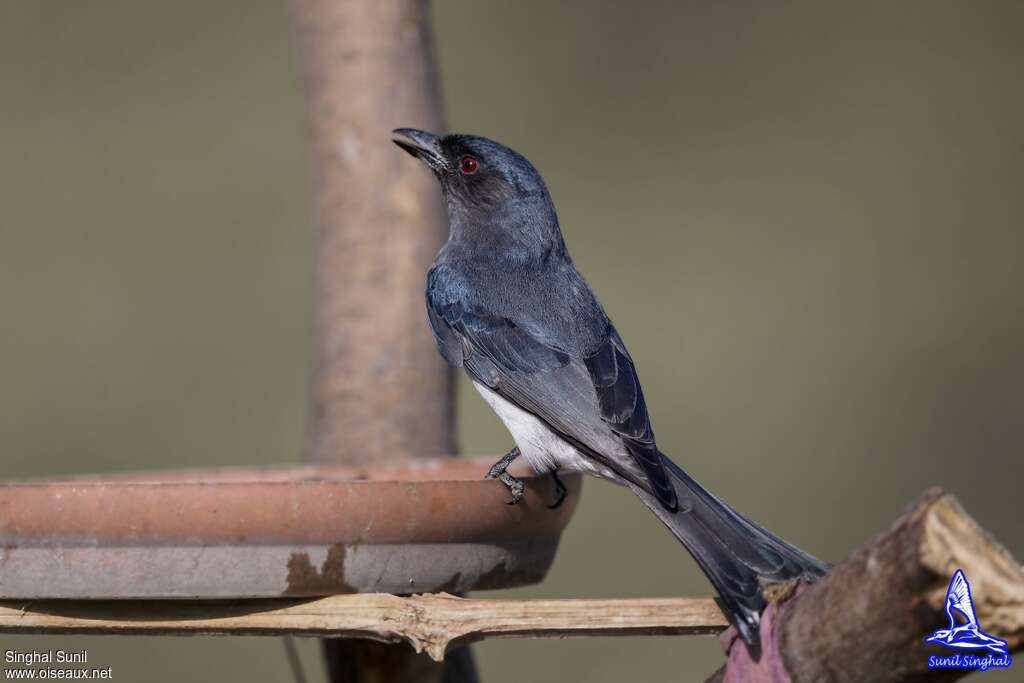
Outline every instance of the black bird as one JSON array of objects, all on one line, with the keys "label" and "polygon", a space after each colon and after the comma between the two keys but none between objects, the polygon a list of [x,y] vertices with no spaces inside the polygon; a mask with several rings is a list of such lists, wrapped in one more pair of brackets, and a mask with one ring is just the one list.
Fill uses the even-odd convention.
[{"label": "black bird", "polygon": [[504,470],[521,453],[535,471],[556,474],[559,470],[586,472],[631,488],[690,552],[718,592],[740,634],[748,644],[756,644],[761,611],[765,608],[761,582],[801,579],[812,581],[824,574],[828,566],[768,532],[707,491],[657,448],[635,366],[622,340],[567,252],[552,200],[539,173],[522,155],[487,138],[465,135],[439,136],[411,128],[396,129],[396,145],[427,164],[440,181],[450,223],[450,234],[428,273],[426,292],[428,319],[441,354],[452,364],[465,370],[479,393],[505,424],[517,445],[488,473],[508,485],[514,503],[520,498],[523,485]]}]

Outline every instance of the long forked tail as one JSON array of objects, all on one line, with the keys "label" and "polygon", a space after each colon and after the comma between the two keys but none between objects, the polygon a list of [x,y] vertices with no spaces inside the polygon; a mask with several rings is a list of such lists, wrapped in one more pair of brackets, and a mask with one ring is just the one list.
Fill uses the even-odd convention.
[{"label": "long forked tail", "polygon": [[667,457],[661,457],[671,477],[678,499],[678,510],[672,511],[662,506],[655,496],[638,486],[630,484],[631,488],[660,519],[693,556],[717,591],[741,637],[749,644],[757,644],[760,615],[765,606],[761,583],[799,579],[814,581],[828,571],[828,565],[787,543],[739,513],[705,489]]}]

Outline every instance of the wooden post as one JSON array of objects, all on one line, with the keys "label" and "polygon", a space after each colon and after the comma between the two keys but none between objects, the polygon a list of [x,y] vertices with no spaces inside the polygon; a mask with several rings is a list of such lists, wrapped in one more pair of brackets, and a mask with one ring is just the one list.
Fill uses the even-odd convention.
[{"label": "wooden post", "polygon": [[425,0],[292,0],[308,109],[314,181],[316,336],[311,455],[315,462],[337,464],[380,464],[409,457],[435,456],[454,452],[450,371],[435,350],[425,319],[423,291],[427,268],[446,237],[447,228],[436,180],[391,144],[391,130],[402,125],[440,131],[442,118]]},{"label": "wooden post", "polygon": [[[316,226],[315,305],[316,342],[310,456],[317,463],[368,464],[454,453],[452,376],[435,350],[426,325],[422,292],[426,269],[444,239],[447,227],[435,179],[391,147],[390,130],[405,126],[441,131],[442,117],[426,0],[291,0],[291,11],[298,41],[310,127],[314,185],[314,217]],[[359,640],[327,640],[324,647],[332,682],[475,680],[473,665],[466,649],[442,666],[406,647]]]}]

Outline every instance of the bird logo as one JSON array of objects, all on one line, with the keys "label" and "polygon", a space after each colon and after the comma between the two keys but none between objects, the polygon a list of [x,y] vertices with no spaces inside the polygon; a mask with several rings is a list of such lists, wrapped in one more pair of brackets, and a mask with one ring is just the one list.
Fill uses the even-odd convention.
[{"label": "bird logo", "polygon": [[1007,642],[987,634],[981,630],[974,608],[969,584],[963,570],[957,569],[950,581],[946,594],[945,611],[949,621],[949,627],[936,630],[924,641],[938,643],[946,647],[965,650],[978,649],[987,649],[993,653],[1003,655],[1007,654]]}]

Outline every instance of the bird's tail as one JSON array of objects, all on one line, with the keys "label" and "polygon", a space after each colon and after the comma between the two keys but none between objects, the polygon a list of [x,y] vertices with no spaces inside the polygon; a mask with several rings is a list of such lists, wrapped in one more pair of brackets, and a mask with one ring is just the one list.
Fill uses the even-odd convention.
[{"label": "bird's tail", "polygon": [[692,555],[713,585],[727,608],[732,622],[747,643],[756,644],[761,611],[765,605],[761,583],[795,579],[816,580],[828,570],[828,565],[787,543],[739,513],[705,489],[668,458],[662,457],[666,470],[670,475],[677,494],[678,508],[674,511],[666,509],[655,496],[638,486],[630,484],[631,488],[661,520]]}]

